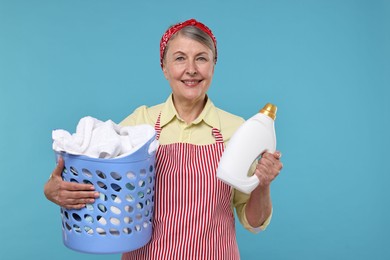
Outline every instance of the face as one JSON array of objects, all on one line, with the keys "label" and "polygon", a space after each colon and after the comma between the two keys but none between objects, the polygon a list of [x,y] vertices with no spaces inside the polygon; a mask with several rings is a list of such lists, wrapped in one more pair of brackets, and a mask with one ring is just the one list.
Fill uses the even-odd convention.
[{"label": "face", "polygon": [[175,101],[184,102],[201,102],[205,99],[206,93],[211,83],[214,70],[214,57],[211,49],[199,42],[184,36],[179,35],[170,40],[167,47],[167,51],[164,58],[163,69],[164,74],[172,89],[173,96]]}]

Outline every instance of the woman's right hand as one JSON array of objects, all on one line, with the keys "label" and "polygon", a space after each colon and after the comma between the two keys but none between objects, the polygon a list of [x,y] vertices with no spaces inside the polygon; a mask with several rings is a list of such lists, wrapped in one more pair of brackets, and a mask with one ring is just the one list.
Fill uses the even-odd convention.
[{"label": "woman's right hand", "polygon": [[62,158],[59,158],[57,166],[52,173],[51,177],[46,183],[44,187],[44,193],[47,199],[62,207],[69,209],[80,209],[84,207],[88,204],[93,203],[95,199],[99,197],[99,192],[96,192],[94,186],[89,184],[84,184],[64,181],[61,176],[63,171],[64,166],[64,162]]}]

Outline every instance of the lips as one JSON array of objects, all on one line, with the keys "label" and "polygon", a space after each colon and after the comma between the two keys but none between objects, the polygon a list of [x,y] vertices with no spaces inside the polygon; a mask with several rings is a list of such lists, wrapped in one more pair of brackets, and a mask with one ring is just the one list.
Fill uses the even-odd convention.
[{"label": "lips", "polygon": [[195,86],[199,84],[202,80],[196,80],[193,79],[189,80],[182,80],[183,83],[187,86]]}]

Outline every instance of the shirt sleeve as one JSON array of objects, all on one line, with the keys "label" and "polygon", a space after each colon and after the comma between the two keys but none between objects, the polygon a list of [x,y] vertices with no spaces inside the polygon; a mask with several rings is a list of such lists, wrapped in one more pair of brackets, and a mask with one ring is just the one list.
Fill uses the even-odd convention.
[{"label": "shirt sleeve", "polygon": [[120,125],[125,126],[132,126],[142,124],[152,124],[153,122],[149,115],[147,106],[141,106],[136,109],[135,109],[133,113],[128,116],[120,122]]}]

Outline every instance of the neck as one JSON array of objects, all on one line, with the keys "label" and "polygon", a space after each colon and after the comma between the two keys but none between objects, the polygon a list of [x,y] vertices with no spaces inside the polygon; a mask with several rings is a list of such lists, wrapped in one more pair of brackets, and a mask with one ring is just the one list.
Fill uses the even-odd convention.
[{"label": "neck", "polygon": [[188,124],[194,121],[201,113],[207,101],[207,96],[202,97],[204,98],[194,101],[181,101],[174,98],[173,97],[173,102],[176,110],[180,117],[181,118]]}]

